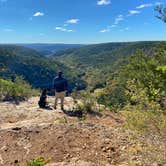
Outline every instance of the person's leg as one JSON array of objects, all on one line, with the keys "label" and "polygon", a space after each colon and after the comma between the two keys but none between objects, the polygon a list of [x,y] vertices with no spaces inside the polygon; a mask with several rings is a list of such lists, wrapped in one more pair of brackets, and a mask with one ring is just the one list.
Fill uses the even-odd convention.
[{"label": "person's leg", "polygon": [[66,92],[61,92],[61,97],[60,95],[61,99],[61,109],[64,110],[64,100]]},{"label": "person's leg", "polygon": [[58,93],[55,93],[55,100],[54,107],[56,110],[57,106],[58,98]]},{"label": "person's leg", "polygon": [[61,97],[61,110],[64,110],[64,97]]},{"label": "person's leg", "polygon": [[54,107],[56,110],[57,107],[57,103],[58,99],[59,98],[55,97],[55,102]]}]

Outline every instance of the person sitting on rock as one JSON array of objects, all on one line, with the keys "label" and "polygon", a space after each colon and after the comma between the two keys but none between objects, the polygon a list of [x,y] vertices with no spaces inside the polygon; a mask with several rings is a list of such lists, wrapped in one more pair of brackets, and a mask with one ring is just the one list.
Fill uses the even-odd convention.
[{"label": "person sitting on rock", "polygon": [[41,94],[40,97],[40,99],[38,103],[40,108],[47,108],[48,107],[47,104],[47,89],[44,89]]}]

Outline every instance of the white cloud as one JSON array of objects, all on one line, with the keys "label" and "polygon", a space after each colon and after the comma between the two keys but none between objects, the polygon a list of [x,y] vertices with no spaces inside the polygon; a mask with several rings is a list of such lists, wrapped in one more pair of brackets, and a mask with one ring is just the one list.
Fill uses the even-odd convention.
[{"label": "white cloud", "polygon": [[111,4],[111,1],[109,0],[99,0],[97,3],[97,5],[107,5]]},{"label": "white cloud", "polygon": [[36,17],[40,16],[44,16],[44,13],[40,12],[36,12],[36,14],[35,12],[33,16]]},{"label": "white cloud", "polygon": [[4,30],[4,31],[9,32],[15,31],[13,29],[7,28],[5,29]]},{"label": "white cloud", "polygon": [[148,7],[152,7],[154,5],[150,3],[148,4],[142,4],[136,7],[138,9],[147,8]]},{"label": "white cloud", "polygon": [[55,30],[57,30],[65,32],[74,32],[74,30],[68,29],[61,27],[55,27]]},{"label": "white cloud", "polygon": [[0,2],[7,2],[7,0],[0,0]]},{"label": "white cloud", "polygon": [[129,15],[133,15],[141,13],[140,11],[136,10],[129,10]]},{"label": "white cloud", "polygon": [[119,14],[118,17],[121,18],[124,16],[121,14]]},{"label": "white cloud", "polygon": [[61,27],[57,27],[54,29],[62,31],[66,31],[66,29]]},{"label": "white cloud", "polygon": [[116,18],[114,23],[115,25],[119,23],[119,22],[124,20],[124,16],[122,15],[118,15]]},{"label": "white cloud", "polygon": [[103,33],[108,32],[111,30],[109,29],[104,29],[99,32]]},{"label": "white cloud", "polygon": [[43,33],[38,34],[41,36],[42,36],[46,35]]},{"label": "white cloud", "polygon": [[77,24],[79,21],[79,19],[69,19],[71,20],[67,20],[66,23],[69,24]]},{"label": "white cloud", "polygon": [[149,25],[151,23],[149,22],[144,22],[144,25]]},{"label": "white cloud", "polygon": [[114,24],[110,26],[108,27],[110,28],[114,28],[118,26]]},{"label": "white cloud", "polygon": [[162,5],[162,2],[156,2],[155,5],[158,5],[156,6],[161,5]]},{"label": "white cloud", "polygon": [[120,29],[120,33],[121,32],[127,31],[131,28],[127,27],[123,29]]},{"label": "white cloud", "polygon": [[106,26],[108,27],[100,31],[101,32],[103,33],[108,32],[112,29],[110,28],[114,28],[118,26],[116,25],[120,23],[119,22],[124,20],[124,16],[120,14],[121,15],[118,15],[115,19],[114,23],[112,25],[108,26]]},{"label": "white cloud", "polygon": [[65,22],[63,25],[64,26],[59,26],[55,27],[55,30],[57,30],[65,32],[76,32],[74,30],[66,28],[71,24],[77,24],[79,21],[79,19],[70,19],[66,21]]}]

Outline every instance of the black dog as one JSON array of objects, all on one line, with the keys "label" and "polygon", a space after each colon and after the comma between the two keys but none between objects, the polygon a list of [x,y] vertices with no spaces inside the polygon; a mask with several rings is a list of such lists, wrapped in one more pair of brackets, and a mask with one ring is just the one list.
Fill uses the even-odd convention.
[{"label": "black dog", "polygon": [[41,94],[40,99],[38,103],[40,108],[47,108],[48,107],[47,104],[47,89],[44,89]]}]

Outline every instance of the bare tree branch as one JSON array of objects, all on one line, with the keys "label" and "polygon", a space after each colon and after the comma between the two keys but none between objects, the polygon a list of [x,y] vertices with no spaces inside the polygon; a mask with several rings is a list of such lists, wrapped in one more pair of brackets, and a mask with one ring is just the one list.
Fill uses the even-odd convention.
[{"label": "bare tree branch", "polygon": [[160,4],[161,5],[157,5],[155,8],[155,11],[159,12],[158,13],[158,15],[156,17],[166,23],[166,7],[164,7],[164,6]]}]

